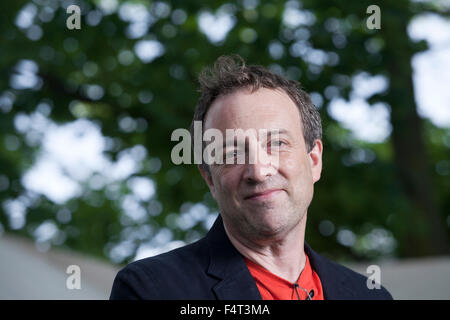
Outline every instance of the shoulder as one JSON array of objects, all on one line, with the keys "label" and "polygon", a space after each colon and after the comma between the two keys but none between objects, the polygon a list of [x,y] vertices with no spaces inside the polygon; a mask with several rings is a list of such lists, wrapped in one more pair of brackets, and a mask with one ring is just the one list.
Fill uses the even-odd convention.
[{"label": "shoulder", "polygon": [[332,261],[320,255],[309,248],[308,253],[311,259],[311,263],[313,267],[320,279],[327,299],[362,300],[392,300],[391,294],[381,285],[373,283],[371,279],[361,274],[354,271],[347,267]]},{"label": "shoulder", "polygon": [[349,268],[342,265],[330,261],[334,266],[339,274],[341,274],[342,280],[351,291],[356,299],[369,300],[391,300],[393,299],[391,295],[387,289],[379,283],[375,283],[372,279],[370,279],[366,276],[354,271]]},{"label": "shoulder", "polygon": [[115,278],[112,289],[110,299],[162,299],[165,291],[173,284],[175,286],[179,283],[185,282],[199,271],[206,268],[207,260],[206,247],[202,240],[196,242],[170,251],[156,256],[142,259],[132,262],[119,271]]}]

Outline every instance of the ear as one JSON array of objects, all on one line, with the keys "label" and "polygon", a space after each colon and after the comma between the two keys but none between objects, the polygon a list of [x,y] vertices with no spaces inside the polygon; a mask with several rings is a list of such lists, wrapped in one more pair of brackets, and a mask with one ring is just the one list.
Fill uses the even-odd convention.
[{"label": "ear", "polygon": [[313,183],[317,182],[320,178],[322,169],[322,160],[323,144],[321,140],[317,139],[314,141],[314,145],[311,151],[309,152],[308,157],[309,159]]},{"label": "ear", "polygon": [[216,199],[214,183],[213,183],[210,171],[210,168],[206,168],[200,165],[198,165],[198,170],[199,168],[200,173],[207,184],[214,199]]}]

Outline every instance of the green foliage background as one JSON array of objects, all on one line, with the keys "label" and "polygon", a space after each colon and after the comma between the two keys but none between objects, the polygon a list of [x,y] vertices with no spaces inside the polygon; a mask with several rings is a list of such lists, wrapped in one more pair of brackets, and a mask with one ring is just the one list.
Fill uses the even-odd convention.
[{"label": "green foliage background", "polygon": [[[119,1],[119,7],[126,2],[144,5],[154,19],[147,32],[138,38],[127,37],[130,22],[122,20],[117,10],[101,17],[100,23],[87,23],[87,14],[98,10],[99,1],[0,1],[0,94],[12,96],[13,106],[0,112],[0,172],[4,186],[0,191],[2,229],[32,237],[35,229],[44,221],[53,221],[64,235],[63,240],[51,243],[108,259],[114,246],[128,239],[133,252],[165,226],[173,232],[173,240],[191,241],[206,233],[205,225],[200,221],[189,231],[178,227],[176,217],[196,203],[204,203],[212,213],[218,210],[194,165],[174,166],[170,159],[170,150],[176,144],[169,139],[175,128],[188,128],[198,96],[196,78],[201,69],[223,54],[238,53],[250,63],[266,65],[299,81],[308,92],[320,93],[323,100],[320,110],[324,126],[324,170],[308,215],[307,240],[316,250],[336,259],[371,259],[383,256],[410,256],[448,253],[448,214],[450,210],[448,168],[449,131],[417,116],[412,83],[411,57],[427,48],[426,42],[412,42],[405,31],[413,16],[429,11],[446,17],[449,13],[436,2],[384,1],[326,1],[322,0],[284,1]],[[129,191],[126,178],[117,185],[115,196],[108,196],[107,186],[96,191],[84,180],[82,195],[59,205],[40,195],[26,206],[26,225],[18,230],[10,230],[10,215],[5,208],[7,201],[15,199],[26,203],[28,193],[20,179],[39,156],[40,144],[30,145],[13,124],[17,114],[32,114],[42,100],[51,105],[50,120],[60,124],[82,118],[95,122],[114,143],[107,153],[113,162],[123,150],[139,145],[146,147],[147,155],[137,176],[150,177],[156,184],[156,194],[150,201],[140,203],[146,208],[157,203],[163,205],[160,215],[148,215],[145,221],[128,221],[120,204]],[[327,105],[337,96],[349,99],[352,77],[361,72],[384,76],[389,82],[389,89],[369,98],[369,103],[385,102],[391,107],[392,135],[386,142],[373,144],[356,140],[327,113]],[[203,12],[226,12],[236,22],[223,41],[212,43],[199,29],[198,16]],[[42,86],[23,90],[11,88],[11,77],[18,72],[15,67],[23,59],[35,61]],[[164,54],[148,63],[141,61],[133,51],[137,41],[158,40],[164,47]],[[31,4],[37,11],[32,24],[41,27],[43,35],[31,41],[27,29],[18,28],[16,20],[20,10]],[[304,49],[317,49],[324,53],[328,60],[321,65],[292,54],[294,44]],[[81,30],[68,30],[66,6],[77,3],[82,9]],[[366,8],[376,3],[382,10],[381,30],[368,30]],[[306,14],[304,23],[290,27],[283,23],[283,13],[296,8]],[[354,245],[346,246],[337,241],[337,233],[349,229],[355,236]],[[139,123],[137,130],[126,132],[117,125],[123,117],[130,117]],[[105,91],[100,100],[94,99],[87,94],[85,85],[99,84]],[[395,246],[384,251],[375,245],[376,239],[394,239]],[[64,224],[55,217],[62,208],[70,209],[72,220]],[[3,142],[15,136],[20,142],[17,149],[6,148]],[[355,162],[357,152],[372,155],[370,161]],[[274,42],[282,50],[280,55],[271,55],[269,49]],[[144,225],[153,227],[143,236],[135,236]],[[51,19],[39,19],[39,13],[52,11]],[[131,54],[130,62],[120,63],[118,56]],[[142,103],[142,94],[153,97],[149,103]],[[95,69],[92,75],[82,70],[88,66]],[[328,232],[318,232],[328,222]],[[134,257],[132,253],[121,262],[125,263]],[[436,171],[438,163],[448,169]],[[423,200],[419,195],[430,192]]]}]

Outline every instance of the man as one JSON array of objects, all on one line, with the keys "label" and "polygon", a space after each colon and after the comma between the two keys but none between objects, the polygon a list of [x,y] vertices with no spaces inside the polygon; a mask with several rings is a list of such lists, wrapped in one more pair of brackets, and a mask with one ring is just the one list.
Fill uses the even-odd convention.
[{"label": "man", "polygon": [[[200,75],[201,95],[194,116],[191,132],[192,137],[195,121],[201,121],[203,130],[216,129],[226,137],[227,130],[250,132],[238,142],[237,135],[223,141],[222,153],[225,160],[199,165],[199,169],[220,209],[220,215],[206,237],[190,245],[153,257],[133,262],[118,273],[112,289],[111,299],[314,299],[393,299],[383,287],[379,289],[369,289],[365,277],[326,259],[315,252],[304,241],[308,208],[313,196],[313,186],[320,178],[322,163],[321,120],[307,93],[300,89],[297,83],[275,74],[260,66],[246,66],[240,57],[225,57],[218,59],[213,67]],[[243,151],[246,157],[244,162],[234,161]],[[257,155],[263,155],[270,161],[265,161]],[[251,133],[260,131],[267,133],[259,135]]]}]

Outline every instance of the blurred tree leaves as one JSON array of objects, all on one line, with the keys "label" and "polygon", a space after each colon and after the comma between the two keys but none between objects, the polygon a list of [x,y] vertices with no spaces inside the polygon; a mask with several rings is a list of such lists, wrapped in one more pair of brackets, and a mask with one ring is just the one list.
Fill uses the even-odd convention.
[{"label": "blurred tree leaves", "polygon": [[[169,153],[175,143],[169,140],[175,128],[188,128],[198,96],[196,77],[200,70],[223,54],[239,53],[251,64],[262,64],[301,82],[306,91],[317,93],[324,125],[324,171],[308,215],[307,241],[316,249],[334,258],[368,259],[388,255],[406,256],[448,253],[448,227],[444,224],[450,211],[448,178],[449,168],[448,152],[450,137],[447,131],[419,118],[416,111],[412,81],[411,59],[414,54],[427,48],[425,42],[413,42],[408,38],[406,27],[414,16],[426,12],[449,14],[436,2],[379,1],[382,17],[381,30],[369,30],[366,26],[366,9],[372,2],[326,1],[182,1],[160,2],[138,1],[80,1],[35,0],[33,1],[1,1],[0,72],[0,93],[2,105],[0,112],[0,201],[3,205],[0,220],[3,228],[34,237],[42,223],[51,221],[59,230],[47,243],[68,247],[119,262],[130,261],[141,244],[162,245],[157,241],[184,240],[189,242],[203,235],[207,229],[205,222],[218,210],[194,165],[173,166]],[[31,144],[25,132],[17,131],[17,117],[43,111],[54,122],[60,124],[86,118],[97,125],[110,144],[105,152],[113,163],[136,146],[145,146],[145,155],[136,171],[126,178],[94,189],[91,180],[78,181],[82,188],[82,194],[60,205],[25,188],[21,177],[35,162],[41,151],[40,139]],[[349,99],[352,88],[352,77],[361,72],[385,76],[390,88],[367,99],[370,104],[386,103],[391,107],[392,136],[383,143],[360,142],[330,116],[327,110],[330,101],[338,97]],[[131,195],[130,180],[134,177],[148,177],[156,184],[156,192],[150,199],[131,201],[128,206],[145,209],[145,216],[134,220],[125,213],[124,202]],[[67,30],[65,7],[75,3],[82,8],[82,30]],[[215,42],[198,28],[200,15],[208,18],[207,30],[227,34]],[[26,221],[18,228],[11,228],[11,221],[22,213]],[[20,75],[31,82],[20,85],[13,77]],[[51,110],[37,108],[43,101]],[[228,26],[229,31],[220,29],[220,21]]]}]

